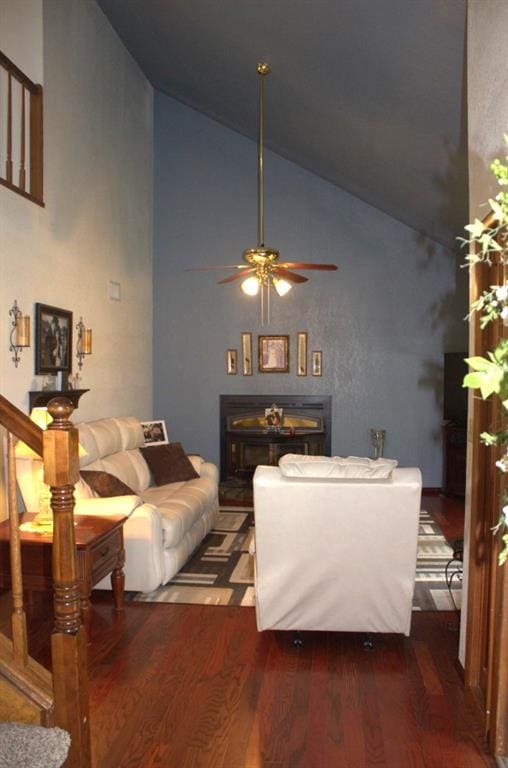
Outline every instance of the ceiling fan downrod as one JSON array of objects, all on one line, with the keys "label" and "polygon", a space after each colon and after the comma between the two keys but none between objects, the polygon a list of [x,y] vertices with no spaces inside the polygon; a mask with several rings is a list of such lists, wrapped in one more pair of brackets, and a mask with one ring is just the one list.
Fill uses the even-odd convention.
[{"label": "ceiling fan downrod", "polygon": [[264,81],[265,77],[271,73],[271,69],[269,64],[260,62],[257,66],[257,71],[259,75],[259,113],[258,136],[258,246],[262,248],[264,245]]}]

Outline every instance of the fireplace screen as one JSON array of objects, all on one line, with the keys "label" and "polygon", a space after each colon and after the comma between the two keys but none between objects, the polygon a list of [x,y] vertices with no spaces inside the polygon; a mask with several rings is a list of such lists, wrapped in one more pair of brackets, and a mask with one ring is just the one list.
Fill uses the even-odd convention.
[{"label": "fireplace screen", "polygon": [[[330,434],[329,429],[331,406],[331,398],[276,396],[221,396],[221,479],[235,478],[249,483],[257,465],[277,465],[281,457],[288,453],[298,453],[312,455],[330,455]],[[276,428],[267,425],[265,414],[274,404],[282,411],[282,424]]]}]

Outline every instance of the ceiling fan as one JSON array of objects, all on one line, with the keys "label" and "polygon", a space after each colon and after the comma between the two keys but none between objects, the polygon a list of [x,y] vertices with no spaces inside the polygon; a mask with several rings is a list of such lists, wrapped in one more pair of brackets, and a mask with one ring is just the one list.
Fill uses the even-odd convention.
[{"label": "ceiling fan", "polygon": [[261,315],[264,322],[264,304],[263,295],[266,291],[266,302],[269,321],[269,304],[270,288],[274,289],[279,296],[284,296],[291,288],[293,283],[303,283],[309,280],[305,277],[292,270],[338,270],[335,264],[300,262],[279,262],[279,251],[264,244],[264,77],[272,72],[268,63],[258,63],[257,70],[259,77],[259,116],[258,139],[258,245],[243,252],[244,263],[232,265],[215,265],[206,267],[188,268],[194,270],[235,269],[236,273],[219,281],[219,284],[227,284],[243,278],[241,289],[246,295],[255,296],[261,291]]}]

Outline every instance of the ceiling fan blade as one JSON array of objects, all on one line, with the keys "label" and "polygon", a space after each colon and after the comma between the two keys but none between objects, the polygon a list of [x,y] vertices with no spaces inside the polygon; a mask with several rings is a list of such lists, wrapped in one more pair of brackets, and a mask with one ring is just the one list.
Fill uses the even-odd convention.
[{"label": "ceiling fan blade", "polygon": [[270,270],[272,274],[276,275],[281,278],[295,283],[300,283],[307,282],[308,278],[297,274],[279,266],[275,266]]},{"label": "ceiling fan blade", "polygon": [[325,270],[334,271],[339,268],[334,264],[318,263],[291,262],[283,262],[277,265],[280,267],[293,269],[316,270]]},{"label": "ceiling fan blade", "polygon": [[187,268],[183,271],[206,271],[210,270],[231,269],[244,269],[246,265],[242,264],[243,265],[212,265],[204,267],[195,267]]},{"label": "ceiling fan blade", "polygon": [[228,277],[219,281],[218,280],[218,284],[224,284],[229,283],[248,275],[255,271],[255,268],[249,268],[247,269],[243,269],[235,274]]}]

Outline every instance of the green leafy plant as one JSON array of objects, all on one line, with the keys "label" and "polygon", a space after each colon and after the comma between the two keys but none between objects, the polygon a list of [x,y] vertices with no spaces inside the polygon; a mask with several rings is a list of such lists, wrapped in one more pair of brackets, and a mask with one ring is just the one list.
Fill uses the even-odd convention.
[{"label": "green leafy plant", "polygon": [[[494,199],[489,199],[494,221],[487,224],[478,219],[464,228],[470,236],[461,240],[470,249],[465,260],[472,267],[480,263],[491,265],[495,262],[508,267],[508,191],[503,188],[508,188],[508,166],[497,159],[491,164],[491,169],[501,189]],[[501,400],[503,415],[508,411],[508,339],[501,339],[494,350],[488,351],[486,357],[475,356],[465,360],[472,370],[464,378],[463,386],[479,390],[483,399],[493,396]],[[502,285],[493,285],[471,304],[470,317],[475,313],[479,313],[481,330],[485,328],[492,322],[501,322],[508,327],[508,282],[504,277]],[[494,432],[485,432],[480,435],[482,442],[489,446],[501,446],[503,452],[496,465],[502,473],[508,473],[508,429],[501,429]],[[498,561],[501,566],[508,560],[508,497],[505,493],[501,499],[499,520],[492,533],[500,536],[502,544]],[[508,134],[504,134],[505,141],[508,145]]]}]

